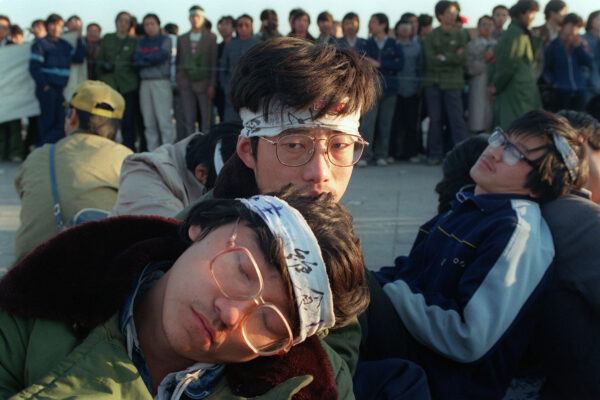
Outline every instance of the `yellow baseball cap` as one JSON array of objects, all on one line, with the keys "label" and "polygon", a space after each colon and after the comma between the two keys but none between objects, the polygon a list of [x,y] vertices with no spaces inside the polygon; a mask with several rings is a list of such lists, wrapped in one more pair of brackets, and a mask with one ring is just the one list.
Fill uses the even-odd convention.
[{"label": "yellow baseball cap", "polygon": [[[125,102],[122,95],[105,83],[100,81],[87,80],[75,87],[70,103],[70,106],[88,113],[108,118],[119,119],[123,117],[125,106]],[[114,110],[107,110],[96,106],[103,103],[109,105]]]}]

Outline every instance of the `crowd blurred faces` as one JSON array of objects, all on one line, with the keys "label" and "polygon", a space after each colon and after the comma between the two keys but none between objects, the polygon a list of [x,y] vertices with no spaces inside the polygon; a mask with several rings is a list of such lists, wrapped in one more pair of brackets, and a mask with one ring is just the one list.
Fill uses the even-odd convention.
[{"label": "crowd blurred faces", "polygon": [[253,32],[253,22],[251,17],[247,15],[242,15],[237,19],[236,24],[236,29],[237,37],[241,40],[247,40],[252,36]]}]

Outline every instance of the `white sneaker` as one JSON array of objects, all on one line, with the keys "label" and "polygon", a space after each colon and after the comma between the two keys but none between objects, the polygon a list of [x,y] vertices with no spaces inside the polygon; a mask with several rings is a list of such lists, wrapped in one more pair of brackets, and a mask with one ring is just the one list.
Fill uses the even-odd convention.
[{"label": "white sneaker", "polygon": [[361,160],[360,159],[356,165],[358,168],[364,168],[368,166],[368,164],[366,160],[362,159]]},{"label": "white sneaker", "polygon": [[377,159],[376,164],[378,166],[387,166],[388,164],[388,163],[385,159],[381,158],[379,159]]}]

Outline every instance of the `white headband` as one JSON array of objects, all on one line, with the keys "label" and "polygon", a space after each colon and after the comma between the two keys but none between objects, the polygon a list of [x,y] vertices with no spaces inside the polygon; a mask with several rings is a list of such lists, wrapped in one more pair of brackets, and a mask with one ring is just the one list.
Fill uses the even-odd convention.
[{"label": "white headband", "polygon": [[285,258],[287,262],[287,266],[297,303],[300,323],[300,335],[294,339],[294,344],[298,344],[310,336],[324,329],[334,326],[335,320],[331,290],[320,248],[314,234],[300,213],[281,199],[270,196],[260,195],[246,199],[238,198],[238,200],[251,210],[259,214],[274,235],[283,241]]},{"label": "white headband", "polygon": [[349,114],[341,115],[337,114],[347,103],[340,103],[315,121],[314,117],[321,109],[328,106],[327,102],[321,101],[306,109],[300,110],[284,106],[277,102],[273,102],[268,113],[268,121],[266,121],[261,109],[259,106],[259,112],[255,113],[246,108],[240,109],[240,116],[243,122],[243,128],[240,135],[248,138],[258,136],[269,137],[273,137],[278,135],[285,130],[293,128],[323,128],[338,131],[357,136],[360,136],[359,128],[360,124],[360,111]]}]

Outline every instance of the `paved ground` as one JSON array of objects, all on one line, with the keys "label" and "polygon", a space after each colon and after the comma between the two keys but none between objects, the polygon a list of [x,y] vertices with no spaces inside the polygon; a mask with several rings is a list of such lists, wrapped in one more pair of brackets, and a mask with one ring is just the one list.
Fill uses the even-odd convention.
[{"label": "paved ground", "polygon": [[[408,253],[419,226],[436,213],[437,199],[433,188],[441,176],[441,168],[407,163],[398,163],[387,167],[370,167],[363,169],[356,168],[348,189],[342,201],[353,213],[356,229],[362,241],[366,264],[371,269],[377,269],[384,265],[391,265],[396,255]],[[20,203],[13,184],[18,168],[17,164],[0,162],[0,276],[4,273],[13,261],[14,236],[19,223]]]}]

